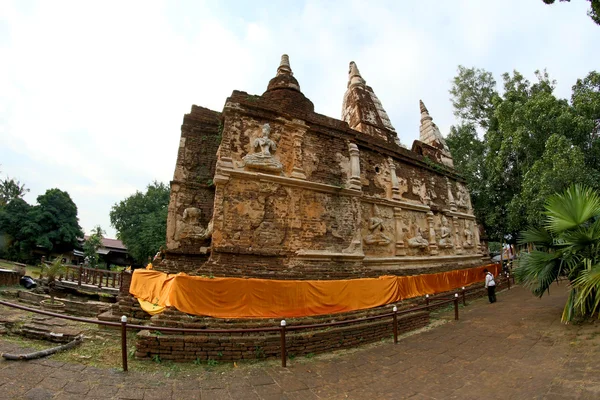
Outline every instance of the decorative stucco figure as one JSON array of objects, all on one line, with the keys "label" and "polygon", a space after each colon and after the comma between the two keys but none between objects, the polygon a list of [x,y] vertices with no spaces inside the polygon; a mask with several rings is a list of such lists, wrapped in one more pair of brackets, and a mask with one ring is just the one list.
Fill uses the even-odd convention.
[{"label": "decorative stucco figure", "polygon": [[250,168],[265,170],[269,171],[278,172],[282,170],[282,164],[275,158],[271,152],[275,152],[277,148],[276,143],[270,139],[270,126],[268,123],[263,125],[262,130],[262,136],[254,140],[253,145],[253,149],[256,153],[249,154],[243,157],[243,161],[242,166]]},{"label": "decorative stucco figure", "polygon": [[465,248],[471,248],[473,247],[473,243],[472,239],[473,237],[473,233],[471,229],[471,223],[468,221],[465,222],[465,227],[463,233],[466,239],[462,246]]},{"label": "decorative stucco figure", "polygon": [[428,248],[429,244],[428,240],[423,237],[422,234],[420,227],[417,227],[417,229],[415,237],[409,239],[408,242],[409,247],[424,248]]},{"label": "decorative stucco figure", "polygon": [[365,237],[363,241],[367,244],[376,245],[388,245],[393,240],[387,236],[383,233],[385,229],[382,219],[376,216],[369,219],[369,224],[368,228],[371,233]]},{"label": "decorative stucco figure", "polygon": [[440,238],[439,244],[440,248],[451,248],[453,247],[452,238],[451,234],[452,234],[451,228],[448,225],[448,221],[446,217],[442,215],[442,226],[440,231],[440,235],[441,239]]},{"label": "decorative stucco figure", "polygon": [[178,240],[187,238],[196,239],[207,239],[211,237],[213,229],[212,219],[204,229],[200,224],[199,219],[201,216],[201,210],[195,207],[191,207],[184,210],[181,221],[179,221],[176,236]]}]

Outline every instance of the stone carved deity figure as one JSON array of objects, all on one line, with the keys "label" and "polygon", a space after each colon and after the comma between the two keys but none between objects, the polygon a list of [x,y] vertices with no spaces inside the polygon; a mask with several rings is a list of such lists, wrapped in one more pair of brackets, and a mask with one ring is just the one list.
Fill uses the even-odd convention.
[{"label": "stone carved deity figure", "polygon": [[178,222],[176,236],[178,240],[188,238],[204,240],[212,237],[213,225],[212,219],[208,224],[206,228],[203,228],[200,224],[199,219],[201,216],[201,210],[194,207],[184,209],[182,220]]},{"label": "stone carved deity figure", "polygon": [[471,229],[471,224],[469,221],[465,221],[465,227],[463,233],[465,237],[465,242],[463,243],[463,247],[466,248],[472,248],[473,246],[473,240],[472,242],[473,237],[473,233]]},{"label": "stone carved deity figure", "polygon": [[456,202],[459,207],[469,208],[469,204],[468,195],[465,189],[459,186],[457,192],[457,198]]},{"label": "stone carved deity figure", "polygon": [[383,233],[385,229],[383,221],[379,216],[374,216],[369,219],[369,224],[368,228],[370,232],[364,239],[364,243],[374,245],[379,245],[383,246],[391,243],[392,239]]},{"label": "stone carved deity figure", "polygon": [[263,157],[272,157],[270,152],[271,148],[274,152],[276,149],[276,143],[272,141],[269,137],[270,133],[270,126],[268,123],[263,125],[262,130],[262,137],[255,139],[254,144],[254,149],[260,148],[260,151]]},{"label": "stone carved deity figure", "polygon": [[440,231],[440,236],[439,247],[442,248],[451,248],[453,247],[452,238],[452,232],[447,219],[445,216],[442,216],[442,225]]},{"label": "stone carved deity figure", "polygon": [[409,239],[408,242],[409,247],[424,248],[428,247],[430,245],[429,244],[428,240],[423,237],[420,227],[417,227],[417,231],[416,232],[415,237]]},{"label": "stone carved deity figure", "polygon": [[269,123],[263,125],[262,130],[262,136],[255,139],[253,143],[253,150],[256,151],[243,157],[243,162],[240,166],[276,172],[282,171],[282,165],[273,155],[277,148],[276,143],[269,137],[271,129]]}]

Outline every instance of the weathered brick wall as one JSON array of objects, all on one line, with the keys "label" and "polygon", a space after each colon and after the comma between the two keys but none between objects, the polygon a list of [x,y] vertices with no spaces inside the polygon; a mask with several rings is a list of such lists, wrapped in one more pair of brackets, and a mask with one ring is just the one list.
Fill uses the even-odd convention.
[{"label": "weathered brick wall", "polygon": [[[136,352],[136,358],[152,358],[158,355],[162,360],[189,361],[198,359],[205,360],[230,361],[234,360],[271,358],[280,357],[281,353],[279,331],[272,334],[248,334],[242,336],[238,334],[224,335],[157,335],[147,331],[142,331],[137,335]],[[290,332],[286,333],[287,356],[296,356],[320,353],[337,349],[351,348],[361,344],[371,343],[386,338],[392,338],[393,324],[391,317],[384,319],[338,327],[332,327],[327,330]],[[403,333],[426,326],[429,322],[429,314],[425,312],[418,312],[398,317],[398,332]]]},{"label": "weathered brick wall", "polygon": [[10,286],[19,285],[20,275],[17,271],[6,270],[0,270],[0,286]]},{"label": "weathered brick wall", "polygon": [[430,274],[472,267],[482,265],[481,260],[474,264],[466,264],[461,260],[440,262],[434,266],[428,265],[420,266],[416,265],[411,267],[394,270],[384,267],[375,266],[366,268],[361,261],[312,260],[306,259],[300,263],[296,260],[290,260],[286,255],[270,254],[266,252],[250,254],[250,252],[239,249],[232,249],[227,252],[213,251],[210,261],[203,262],[206,258],[194,258],[181,255],[169,260],[162,269],[170,273],[176,273],[181,271],[194,275],[202,275],[218,277],[244,277],[280,279],[328,280],[370,277],[374,278],[385,275],[405,276],[423,274]]},{"label": "weathered brick wall", "polygon": [[172,250],[184,251],[192,254],[197,253],[200,246],[194,240],[186,239],[180,240],[177,236],[178,224],[181,220],[184,210],[189,207],[195,207],[202,211],[198,222],[205,227],[212,218],[214,199],[214,186],[212,180],[215,173],[217,154],[217,150],[221,141],[222,126],[220,113],[201,107],[193,106],[191,112],[185,115],[181,131],[181,136],[176,165],[171,188],[167,228],[167,247]]}]

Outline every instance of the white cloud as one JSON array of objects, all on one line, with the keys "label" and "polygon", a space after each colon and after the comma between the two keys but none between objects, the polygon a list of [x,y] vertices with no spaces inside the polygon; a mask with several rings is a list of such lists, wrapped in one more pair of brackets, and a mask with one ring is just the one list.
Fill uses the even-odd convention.
[{"label": "white cloud", "polygon": [[534,70],[544,68],[559,82],[558,93],[566,98],[575,79],[600,65],[600,56],[596,49],[600,29],[585,15],[587,2],[545,6],[541,1],[527,2],[516,0],[499,2],[463,1],[384,2],[311,0],[282,7],[265,3],[230,3],[134,1],[120,2],[41,1],[25,8],[26,3],[0,0],[0,161],[3,173],[17,177],[33,190],[26,199],[31,202],[48,188],[58,187],[69,192],[79,207],[81,224],[88,232],[97,223],[108,229],[110,206],[156,179],[167,182],[172,177],[183,115],[195,104],[220,111],[228,95],[235,89],[261,95],[275,72],[282,52],[290,55],[292,67],[305,94],[315,103],[316,111],[339,119],[349,60],[356,61],[365,79],[375,90],[405,144],[410,145],[418,136],[418,99],[423,99],[444,134],[454,122],[448,92],[458,64],[491,70],[500,81],[500,73],[517,69],[532,79]]}]

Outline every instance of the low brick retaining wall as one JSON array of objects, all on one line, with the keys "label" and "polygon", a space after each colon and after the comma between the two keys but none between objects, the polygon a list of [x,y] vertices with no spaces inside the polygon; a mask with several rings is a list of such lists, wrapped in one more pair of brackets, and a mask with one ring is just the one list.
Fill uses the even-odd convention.
[{"label": "low brick retaining wall", "polygon": [[[139,333],[137,337],[135,358],[153,358],[157,356],[164,360],[182,361],[201,360],[232,361],[244,359],[257,359],[276,358],[281,356],[280,337],[279,332],[261,334],[253,333],[244,335],[236,334],[178,335],[158,335],[147,330]],[[391,338],[393,334],[393,319],[389,317],[378,320],[359,322],[345,326],[336,326],[326,329],[287,332],[286,336],[287,356],[299,356],[355,347],[359,345],[378,341],[384,338]],[[418,329],[429,324],[429,312],[417,312],[409,314],[398,316],[398,332],[402,333]]]},{"label": "low brick retaining wall", "polygon": [[11,286],[18,285],[20,280],[20,276],[19,272],[11,270],[4,269],[0,269],[0,286]]},{"label": "low brick retaining wall", "polygon": [[[65,313],[78,316],[87,317],[95,317],[99,314],[108,310],[111,305],[107,303],[90,301],[86,302],[81,302],[55,297],[56,300],[65,304]],[[47,295],[24,291],[19,291],[18,294],[19,301],[39,307],[40,300],[49,299],[51,297]]]}]

